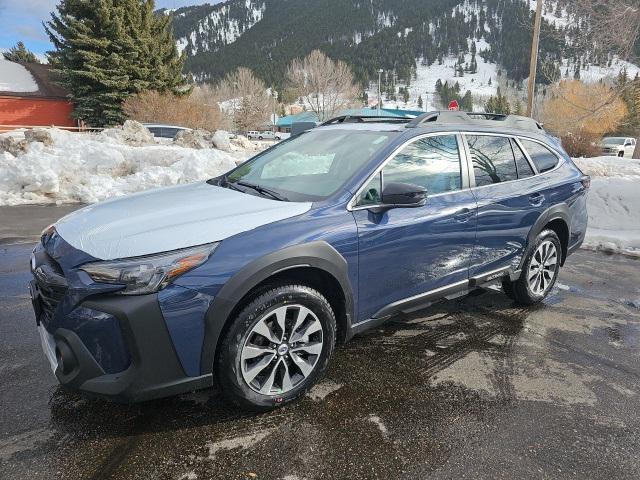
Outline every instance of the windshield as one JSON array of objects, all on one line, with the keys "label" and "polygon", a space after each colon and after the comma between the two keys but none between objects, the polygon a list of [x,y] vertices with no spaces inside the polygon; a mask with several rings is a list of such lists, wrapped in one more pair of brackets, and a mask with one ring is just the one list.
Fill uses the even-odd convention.
[{"label": "windshield", "polygon": [[625,143],[626,139],[621,137],[609,137],[603,139],[603,143],[606,145],[620,145]]},{"label": "windshield", "polygon": [[219,185],[248,191],[248,187],[253,189],[250,193],[258,192],[272,197],[292,201],[317,201],[324,200],[338,191],[350,177],[379,151],[391,136],[390,132],[334,130],[312,130],[280,144],[243,164],[220,180]]}]

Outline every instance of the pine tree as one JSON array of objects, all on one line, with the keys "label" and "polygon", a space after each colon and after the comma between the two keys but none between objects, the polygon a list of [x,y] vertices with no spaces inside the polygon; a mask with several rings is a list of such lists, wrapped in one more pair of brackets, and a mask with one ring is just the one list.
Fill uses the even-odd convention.
[{"label": "pine tree", "polygon": [[123,123],[125,117],[121,105],[130,95],[149,90],[179,94],[186,92],[182,69],[185,57],[178,54],[171,28],[171,17],[155,14],[155,0],[62,0],[45,27],[55,49],[47,54],[56,72],[60,74],[62,86],[66,87],[75,106],[74,115],[92,126],[103,126]]},{"label": "pine tree", "polygon": [[469,112],[473,111],[473,101],[472,94],[470,90],[467,90],[464,96],[460,102],[460,104],[461,110]]},{"label": "pine tree", "polygon": [[23,42],[19,41],[16,45],[7,51],[3,53],[4,58],[9,61],[21,63],[41,63],[39,59],[30,51],[26,48]]},{"label": "pine tree", "polygon": [[418,98],[417,103],[418,109],[422,110],[424,105],[423,102],[423,100],[421,94]]},{"label": "pine tree", "polygon": [[496,96],[491,96],[485,105],[485,111],[488,113],[492,113],[508,115],[511,113],[511,108],[510,104],[507,99],[506,96],[502,95],[500,87],[497,90]]}]

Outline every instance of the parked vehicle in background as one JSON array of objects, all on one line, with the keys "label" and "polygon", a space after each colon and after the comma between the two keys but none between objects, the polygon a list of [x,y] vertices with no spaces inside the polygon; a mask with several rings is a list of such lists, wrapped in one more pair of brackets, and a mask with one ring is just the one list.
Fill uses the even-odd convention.
[{"label": "parked vehicle in background", "polygon": [[636,139],[629,137],[606,137],[602,140],[601,147],[602,154],[608,156],[617,156],[623,158],[632,158],[636,147]]},{"label": "parked vehicle in background", "polygon": [[339,117],[266,150],[226,174],[203,182],[160,189],[102,202],[74,212],[46,229],[32,254],[30,290],[43,348],[59,381],[68,387],[124,401],[140,401],[218,385],[227,399],[243,407],[260,410],[276,408],[298,399],[322,377],[336,345],[401,313],[421,309],[438,300],[463,295],[478,288],[497,283],[511,299],[524,306],[540,302],[549,295],[567,258],[582,244],[587,228],[586,197],[590,182],[561,147],[531,118],[469,115],[462,112],[434,112],[412,119]]},{"label": "parked vehicle in background", "polygon": [[144,126],[157,138],[162,138],[173,139],[178,132],[183,131],[191,131],[192,129],[184,127],[171,125],[159,124],[149,124],[145,123]]},{"label": "parked vehicle in background", "polygon": [[280,140],[285,139],[290,137],[289,133],[280,132],[264,131],[248,131],[247,134],[247,138],[251,139],[266,140]]}]

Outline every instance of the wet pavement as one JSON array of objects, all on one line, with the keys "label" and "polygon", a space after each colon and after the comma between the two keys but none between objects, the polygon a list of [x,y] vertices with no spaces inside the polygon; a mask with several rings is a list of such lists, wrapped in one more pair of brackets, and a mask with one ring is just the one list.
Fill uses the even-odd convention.
[{"label": "wet pavement", "polygon": [[542,306],[525,309],[514,306],[500,291],[490,289],[407,316],[399,317],[338,349],[324,380],[300,402],[266,415],[247,414],[227,407],[214,389],[131,406],[89,399],[59,388],[41,351],[26,289],[28,245],[0,245],[0,479],[120,479],[240,479],[561,478],[640,478],[640,420],[640,260],[581,251],[571,257],[554,292]]}]

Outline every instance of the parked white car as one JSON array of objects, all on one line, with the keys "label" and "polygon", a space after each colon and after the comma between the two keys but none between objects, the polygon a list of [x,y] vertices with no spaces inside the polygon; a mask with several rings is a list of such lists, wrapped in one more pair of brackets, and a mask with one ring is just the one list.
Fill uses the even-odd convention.
[{"label": "parked white car", "polygon": [[605,155],[632,158],[636,147],[636,139],[628,137],[605,137],[602,142],[601,146],[602,154]]},{"label": "parked white car", "polygon": [[262,131],[251,131],[247,132],[248,139],[271,140],[281,140],[287,138],[289,138],[290,134],[282,132]]}]

